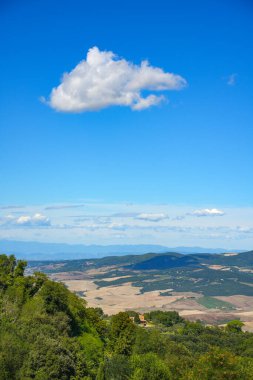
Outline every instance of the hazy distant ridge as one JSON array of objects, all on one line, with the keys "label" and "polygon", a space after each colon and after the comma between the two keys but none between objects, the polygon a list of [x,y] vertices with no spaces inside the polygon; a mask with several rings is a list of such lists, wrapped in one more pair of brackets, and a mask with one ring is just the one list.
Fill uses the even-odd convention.
[{"label": "hazy distant ridge", "polygon": [[156,253],[162,253],[172,251],[182,253],[219,253],[231,251],[236,252],[241,252],[244,250],[229,250],[221,248],[217,248],[213,249],[200,247],[168,247],[160,245],[148,245],[143,244],[137,245],[89,245],[75,244],[53,243],[45,243],[29,241],[28,242],[7,240],[0,240],[0,253],[14,254],[19,258],[30,260],[53,260],[72,259],[99,258],[111,255],[140,254],[151,252]]}]

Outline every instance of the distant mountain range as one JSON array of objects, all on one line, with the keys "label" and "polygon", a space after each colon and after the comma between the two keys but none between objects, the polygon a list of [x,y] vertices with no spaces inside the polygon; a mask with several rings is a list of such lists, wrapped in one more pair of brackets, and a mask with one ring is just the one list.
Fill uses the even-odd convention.
[{"label": "distant mountain range", "polygon": [[199,247],[168,247],[160,245],[147,245],[143,244],[137,245],[90,245],[74,244],[52,243],[45,243],[29,241],[0,240],[0,253],[10,254],[14,254],[17,258],[29,260],[64,260],[85,259],[100,258],[113,255],[116,256],[120,256],[130,254],[159,253],[171,252],[186,253],[215,253],[238,252],[242,252],[246,250],[229,250],[221,248],[214,248],[214,249]]}]

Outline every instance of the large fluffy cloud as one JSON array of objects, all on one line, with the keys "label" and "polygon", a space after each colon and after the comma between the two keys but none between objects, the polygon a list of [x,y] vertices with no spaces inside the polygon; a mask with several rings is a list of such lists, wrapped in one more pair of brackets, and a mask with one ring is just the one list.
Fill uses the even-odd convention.
[{"label": "large fluffy cloud", "polygon": [[160,68],[150,66],[147,61],[143,61],[140,65],[136,65],[124,59],[118,59],[116,55],[110,51],[100,51],[96,46],[88,50],[86,60],[81,61],[71,72],[63,74],[62,81],[58,87],[54,87],[50,95],[49,103],[51,107],[59,111],[68,112],[77,112],[98,110],[104,108],[115,105],[122,106],[127,106],[134,110],[142,110],[158,104],[165,98],[162,94],[156,95],[150,93],[145,97],[141,94],[142,90],[153,91],[176,90],[180,89],[186,85],[186,80],[180,76],[170,73],[165,72]]},{"label": "large fluffy cloud", "polygon": [[203,209],[195,210],[192,214],[195,216],[201,217],[206,216],[222,216],[224,215],[224,211],[214,208],[210,209]]}]

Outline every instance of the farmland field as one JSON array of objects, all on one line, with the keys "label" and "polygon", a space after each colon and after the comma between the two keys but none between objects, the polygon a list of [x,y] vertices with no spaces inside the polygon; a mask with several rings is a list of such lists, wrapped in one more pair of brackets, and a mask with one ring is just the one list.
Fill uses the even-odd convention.
[{"label": "farmland field", "polygon": [[158,254],[132,255],[120,257],[109,257],[93,260],[77,260],[58,262],[34,262],[30,264],[28,271],[41,270],[57,281],[63,282],[69,289],[85,299],[90,306],[102,308],[106,314],[110,315],[125,310],[135,310],[141,312],[146,312],[157,309],[178,311],[182,315],[190,320],[201,320],[206,323],[221,324],[225,321],[233,319],[240,319],[245,322],[245,327],[249,330],[253,329],[253,294],[252,251],[231,256],[223,255],[189,255],[185,256],[176,253]]},{"label": "farmland field", "polygon": [[211,309],[216,309],[231,310],[235,310],[236,308],[233,304],[211,297],[205,296],[207,297],[202,297],[197,300],[198,303],[206,308]]}]

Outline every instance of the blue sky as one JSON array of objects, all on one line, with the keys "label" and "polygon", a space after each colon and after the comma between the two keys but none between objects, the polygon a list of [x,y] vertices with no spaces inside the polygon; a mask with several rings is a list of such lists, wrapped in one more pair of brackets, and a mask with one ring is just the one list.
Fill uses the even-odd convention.
[{"label": "blue sky", "polygon": [[[204,243],[209,246],[219,245],[249,248],[253,246],[252,198],[253,190],[252,170],[253,164],[252,144],[253,138],[253,80],[252,76],[253,8],[249,1],[172,1],[129,1],[121,4],[117,1],[97,2],[69,1],[11,1],[0,2],[1,70],[0,185],[0,237],[50,241],[60,241],[105,243],[147,242],[147,235],[151,242],[180,245],[202,243],[204,235],[200,230],[190,231],[187,237],[179,231],[173,235],[173,227],[190,228],[195,219],[197,228],[229,228],[237,232],[227,238],[221,233],[215,239],[206,233]],[[162,69],[164,91],[158,88],[158,84],[125,93],[122,102],[129,96],[134,99],[130,105],[115,105],[123,85],[113,83],[116,97],[103,108],[99,108],[99,101],[107,99],[102,88],[100,95],[91,91],[92,99],[82,92],[80,96],[85,104],[80,112],[66,110],[58,91],[57,102],[53,103],[52,90],[62,85],[64,72],[71,73],[80,62],[87,59],[87,52],[96,45],[100,53],[111,51],[117,55],[110,62],[124,61],[130,71],[127,79],[136,84],[135,75],[142,61],[148,60],[152,68]],[[110,218],[116,213],[133,214],[128,221],[132,234],[126,228],[121,234],[109,235],[99,227],[93,235],[86,224],[78,226],[75,218],[66,224],[67,213],[52,213],[52,205],[74,205],[87,204],[87,210],[79,210],[80,217],[93,215],[97,223],[97,218],[106,216]],[[167,215],[160,226],[163,236],[157,234],[159,221],[142,221],[145,232],[133,227],[139,214]],[[184,79],[186,85],[180,87],[178,80],[172,85],[166,73],[174,73]],[[193,216],[196,210],[222,210],[223,216],[211,212],[202,218]],[[27,219],[16,228],[17,214]],[[125,204],[135,205],[131,212],[125,211]],[[73,227],[79,231],[74,240],[71,236]],[[145,109],[141,100],[151,96]],[[98,109],[89,109],[92,100]],[[33,224],[32,219],[37,214],[41,215]],[[55,235],[55,230],[60,226],[62,231]],[[82,82],[84,89],[88,88],[87,82]],[[21,207],[7,209],[6,205]],[[43,223],[44,217],[51,223]],[[136,104],[142,109],[134,110]]]}]

